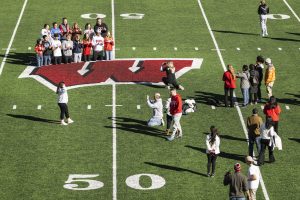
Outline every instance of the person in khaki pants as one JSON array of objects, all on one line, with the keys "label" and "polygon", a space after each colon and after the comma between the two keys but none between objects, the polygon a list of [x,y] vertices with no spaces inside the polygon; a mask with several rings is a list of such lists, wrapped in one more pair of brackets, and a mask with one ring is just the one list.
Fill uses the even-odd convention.
[{"label": "person in khaki pants", "polygon": [[260,151],[260,128],[263,123],[263,122],[262,118],[258,115],[258,111],[255,107],[252,111],[252,115],[251,116],[247,118],[247,124],[249,143],[249,157],[250,155],[253,159],[253,151],[254,143],[256,144],[258,155]]},{"label": "person in khaki pants", "polygon": [[265,81],[266,89],[268,96],[269,99],[272,95],[273,97],[272,91],[275,80],[275,68],[270,58],[267,58],[265,62],[267,66],[266,72],[265,75]]},{"label": "person in khaki pants", "polygon": [[247,156],[246,158],[246,162],[249,166],[247,177],[249,189],[249,194],[248,199],[251,200],[256,200],[256,193],[259,186],[260,173],[259,168],[258,166],[254,165],[254,161],[252,157],[251,156]]}]

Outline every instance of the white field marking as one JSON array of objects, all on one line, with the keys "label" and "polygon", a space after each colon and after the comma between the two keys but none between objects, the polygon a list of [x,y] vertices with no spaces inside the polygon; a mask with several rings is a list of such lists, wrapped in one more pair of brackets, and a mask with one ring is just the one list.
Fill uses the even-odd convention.
[{"label": "white field marking", "polygon": [[216,107],[212,105],[211,107],[212,109],[216,109]]},{"label": "white field marking", "polygon": [[[225,64],[225,63],[220,50],[217,42],[213,33],[202,5],[201,0],[198,0],[199,7],[201,11],[203,17],[205,21],[209,32],[215,46],[217,50],[217,53],[219,57],[221,63],[224,71],[226,71],[227,70]],[[248,135],[246,127],[241,110],[239,106],[235,106],[235,107],[237,110],[244,133],[247,140],[248,140]],[[269,196],[266,189],[262,176],[261,174],[260,179],[260,180],[264,196],[266,200],[269,200]],[[234,93],[234,97],[236,97],[235,92]],[[249,146],[249,143],[248,144]]]},{"label": "white field marking", "polygon": [[84,75],[89,71],[87,68],[90,62],[85,62],[82,68],[83,69],[78,70],[77,72],[81,75],[83,76]]},{"label": "white field marking", "polygon": [[[195,50],[198,51],[200,49],[197,47],[195,47]],[[299,47],[299,49],[300,49],[300,48]]]},{"label": "white field marking", "polygon": [[235,48],[239,51],[240,51],[240,48]]},{"label": "white field marking", "polygon": [[217,49],[210,49],[213,51],[225,51],[227,49],[219,49],[215,48]]},{"label": "white field marking", "polygon": [[260,51],[261,51],[261,48],[258,47],[257,50]]},{"label": "white field marking", "polygon": [[281,51],[282,51],[282,48],[279,47],[278,50]]},{"label": "white field marking", "polygon": [[28,50],[31,50],[31,47],[28,47]]},{"label": "white field marking", "polygon": [[141,60],[136,59],[138,60],[135,60],[134,64],[130,67],[128,68],[131,72],[135,73],[136,71],[140,69],[140,67],[137,67],[137,66],[140,61]]},{"label": "white field marking", "polygon": [[139,105],[137,105],[137,109],[141,109],[141,106]]},{"label": "white field marking", "polygon": [[[18,78],[32,78],[34,79],[51,90],[55,92],[56,92],[57,86],[51,83],[42,77],[38,75],[31,75],[31,73],[37,68],[34,66],[27,66],[24,71],[20,74]],[[155,85],[159,86],[163,86],[165,84],[162,82],[155,83],[143,82],[117,82],[117,83],[113,80],[109,78],[104,82],[98,83],[85,84],[70,86],[67,87],[68,90],[77,88],[94,86],[105,85],[109,85],[116,84],[121,85],[134,84]],[[193,60],[192,66],[187,66],[176,72],[175,76],[178,78],[188,71],[194,69],[200,69],[202,64],[203,60],[202,58],[176,58],[176,60]],[[120,59],[114,59],[117,60],[137,60],[135,59],[144,60],[174,60],[174,58],[124,58]]]},{"label": "white field marking", "polygon": [[[7,48],[3,48],[0,50],[6,51],[9,49]],[[15,48],[10,48],[11,51],[15,51],[17,49]]]},{"label": "white field marking", "polygon": [[290,107],[287,105],[285,106],[287,110],[290,110]]},{"label": "white field marking", "polygon": [[13,105],[12,109],[15,110],[17,109],[17,105]]},{"label": "white field marking", "polygon": [[132,50],[135,51],[136,49],[136,47],[132,47]]},{"label": "white field marking", "polygon": [[112,17],[112,22],[111,20],[112,26],[111,24],[112,28],[112,36],[114,40],[114,45],[112,55],[112,59],[114,60],[116,56],[116,52],[115,49],[116,45],[115,30],[115,13],[114,0],[111,0],[111,9],[112,9],[111,13]]},{"label": "white field marking", "polygon": [[174,50],[177,51],[178,50],[177,47],[174,47]]},{"label": "white field marking", "polygon": [[112,121],[112,131],[113,135],[112,139],[113,147],[113,159],[113,167],[112,171],[113,179],[113,200],[117,200],[117,136],[116,131],[117,133],[116,126],[116,85],[114,84],[112,84]]},{"label": "white field marking", "polygon": [[87,108],[89,111],[91,109],[91,105],[88,105]]},{"label": "white field marking", "polygon": [[1,75],[5,64],[11,48],[13,42],[18,28],[24,12],[25,8],[27,4],[28,0],[25,0],[21,11],[17,22],[12,35],[7,49],[3,59],[1,63],[0,70],[0,75]]},{"label": "white field marking", "polygon": [[153,50],[156,51],[158,49],[155,47],[153,47]]},{"label": "white field marking", "polygon": [[42,108],[42,105],[38,105],[37,108],[39,110],[43,109]]},{"label": "white field marking", "polygon": [[[124,105],[122,105],[104,105],[107,107],[115,107],[113,106],[120,107]],[[117,84],[113,84],[111,85],[115,85]]]},{"label": "white field marking", "polygon": [[299,17],[294,11],[290,5],[288,4],[286,0],[283,0],[283,1],[287,6],[296,18],[300,23],[300,18]]},{"label": "white field marking", "polygon": [[261,105],[261,109],[263,110],[264,109],[264,105]]}]

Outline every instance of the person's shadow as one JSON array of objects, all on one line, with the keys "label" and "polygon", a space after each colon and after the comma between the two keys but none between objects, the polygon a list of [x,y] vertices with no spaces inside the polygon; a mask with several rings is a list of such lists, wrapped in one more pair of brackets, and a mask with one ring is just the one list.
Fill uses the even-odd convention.
[{"label": "person's shadow", "polygon": [[55,120],[47,119],[33,116],[29,115],[25,115],[11,114],[6,114],[7,116],[19,119],[23,119],[33,121],[40,122],[49,123],[53,123],[57,124],[61,122],[57,120]]}]

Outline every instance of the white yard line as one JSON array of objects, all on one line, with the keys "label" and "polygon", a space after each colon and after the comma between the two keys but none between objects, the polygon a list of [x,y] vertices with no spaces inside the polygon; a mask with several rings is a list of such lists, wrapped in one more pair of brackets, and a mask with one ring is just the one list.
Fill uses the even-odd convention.
[{"label": "white yard line", "polygon": [[113,200],[117,200],[117,143],[116,126],[116,89],[116,84],[113,83],[112,86],[112,121],[112,125],[113,141],[112,139],[113,145],[113,182]]},{"label": "white yard line", "polygon": [[14,30],[12,35],[7,49],[6,48],[6,52],[3,59],[1,63],[0,70],[0,75],[1,75],[8,56],[13,42],[18,28],[24,12],[28,0],[25,0],[21,11],[17,22]]},{"label": "white yard line", "polygon": [[[220,50],[217,42],[213,33],[202,5],[201,0],[198,0],[199,7],[201,11],[203,17],[205,21],[210,34],[216,49],[218,55],[224,71],[226,71],[227,70],[225,64],[225,63]],[[236,107],[237,111],[240,119],[240,121],[242,125],[245,136],[248,140],[248,136],[246,127],[242,113],[239,107],[237,105]],[[269,200],[269,196],[267,191],[263,180],[262,175],[260,176],[260,180],[264,196],[266,200]],[[234,95],[236,98],[235,92]]]},{"label": "white yard line", "polygon": [[116,51],[115,50],[116,45],[115,30],[115,14],[114,9],[115,11],[114,4],[114,0],[112,0],[111,2],[112,12],[111,10],[112,19],[112,23],[111,21],[112,25],[112,36],[114,40],[114,45],[112,55],[113,53],[112,59],[115,59],[116,56],[115,55]]},{"label": "white yard line", "polygon": [[296,18],[300,23],[300,18],[299,17],[292,8],[287,2],[288,1],[284,0],[283,1],[287,6]]}]

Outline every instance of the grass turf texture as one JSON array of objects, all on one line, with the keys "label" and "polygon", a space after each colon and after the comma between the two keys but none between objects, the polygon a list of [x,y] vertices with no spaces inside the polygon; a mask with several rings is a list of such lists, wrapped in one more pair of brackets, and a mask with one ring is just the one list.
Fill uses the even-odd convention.
[{"label": "grass turf texture", "polygon": [[[223,84],[221,80],[223,71],[214,46],[196,1],[157,1],[124,1],[116,0],[115,5],[116,32],[116,58],[135,58],[168,57],[205,58],[200,70],[193,70],[181,77],[180,81],[187,90],[180,92],[183,98],[196,98],[199,108],[197,112],[182,118],[184,137],[171,143],[167,142],[157,134],[164,127],[148,128],[144,126],[151,114],[145,102],[146,95],[160,92],[165,100],[168,95],[166,89],[137,85],[121,85],[116,87],[117,104],[124,105],[117,108],[117,159],[118,199],[209,199],[227,199],[229,189],[222,185],[223,174],[237,162],[243,162],[243,156],[247,154],[247,145],[238,115],[235,109],[218,108],[213,111],[207,101],[207,97],[223,98]],[[26,49],[33,45],[44,23],[60,22],[61,17],[67,16],[70,23],[77,21],[82,28],[87,21],[94,24],[94,20],[82,19],[80,15],[86,13],[102,13],[107,15],[105,22],[111,27],[111,12],[110,1],[62,1],[57,5],[33,0],[29,0],[13,45],[16,50],[11,53],[0,78],[1,116],[0,125],[1,141],[0,146],[2,154],[0,175],[3,179],[1,185],[1,199],[112,199],[112,146],[111,107],[104,106],[112,103],[111,86],[99,86],[69,90],[71,116],[76,122],[68,127],[61,127],[52,123],[47,123],[45,119],[56,120],[58,116],[55,93],[32,79],[16,79],[25,68],[28,56],[33,54]],[[262,38],[258,35],[260,31],[256,12],[257,2],[242,1],[237,4],[233,0],[223,1],[203,1],[204,8],[215,35],[225,61],[234,65],[237,71],[244,64],[253,63],[258,54],[271,58],[276,67],[277,77],[273,91],[283,110],[279,127],[280,135],[283,141],[284,151],[275,151],[276,163],[264,165],[261,169],[270,199],[291,199],[299,194],[299,161],[297,157],[299,149],[299,138],[297,134],[299,118],[299,91],[298,87],[299,67],[299,39],[297,34],[299,24],[282,1],[270,1],[271,12],[291,15],[290,20],[268,20],[270,38]],[[221,154],[218,159],[216,176],[212,179],[206,177],[205,134],[213,123],[221,132]],[[162,189],[143,191],[130,188],[125,184],[126,177],[140,173],[153,173],[165,178],[166,184]],[[103,181],[104,187],[98,190],[82,191],[72,191],[62,188],[69,174],[82,174],[100,174],[95,180]],[[0,22],[7,30],[6,34],[0,33],[2,48],[6,48],[22,5],[17,1],[2,7],[1,15],[10,17]],[[131,12],[145,13],[143,20],[124,20],[118,15]],[[288,0],[290,4],[298,14],[300,4],[296,0]],[[150,185],[150,179],[144,176],[139,183],[146,188]],[[241,110],[245,118],[250,115],[253,105]],[[258,199],[263,199],[261,188],[258,189]],[[42,105],[42,110],[36,110],[36,105]],[[236,89],[237,96],[241,97],[240,89]],[[92,105],[92,110],[85,109],[88,104]],[[243,172],[246,173],[247,166],[243,163]],[[16,111],[11,109],[14,104],[18,106]],[[141,105],[141,110],[136,110],[136,105]],[[290,106],[291,110],[286,110],[285,105]],[[193,47],[198,47],[200,51],[195,51]],[[152,47],[157,47],[157,51],[153,51]],[[256,51],[259,46],[263,51]],[[248,11],[242,15],[241,10]],[[133,45],[137,49],[132,52]],[[237,46],[242,51],[236,51]],[[278,51],[278,46],[284,50]]]}]

